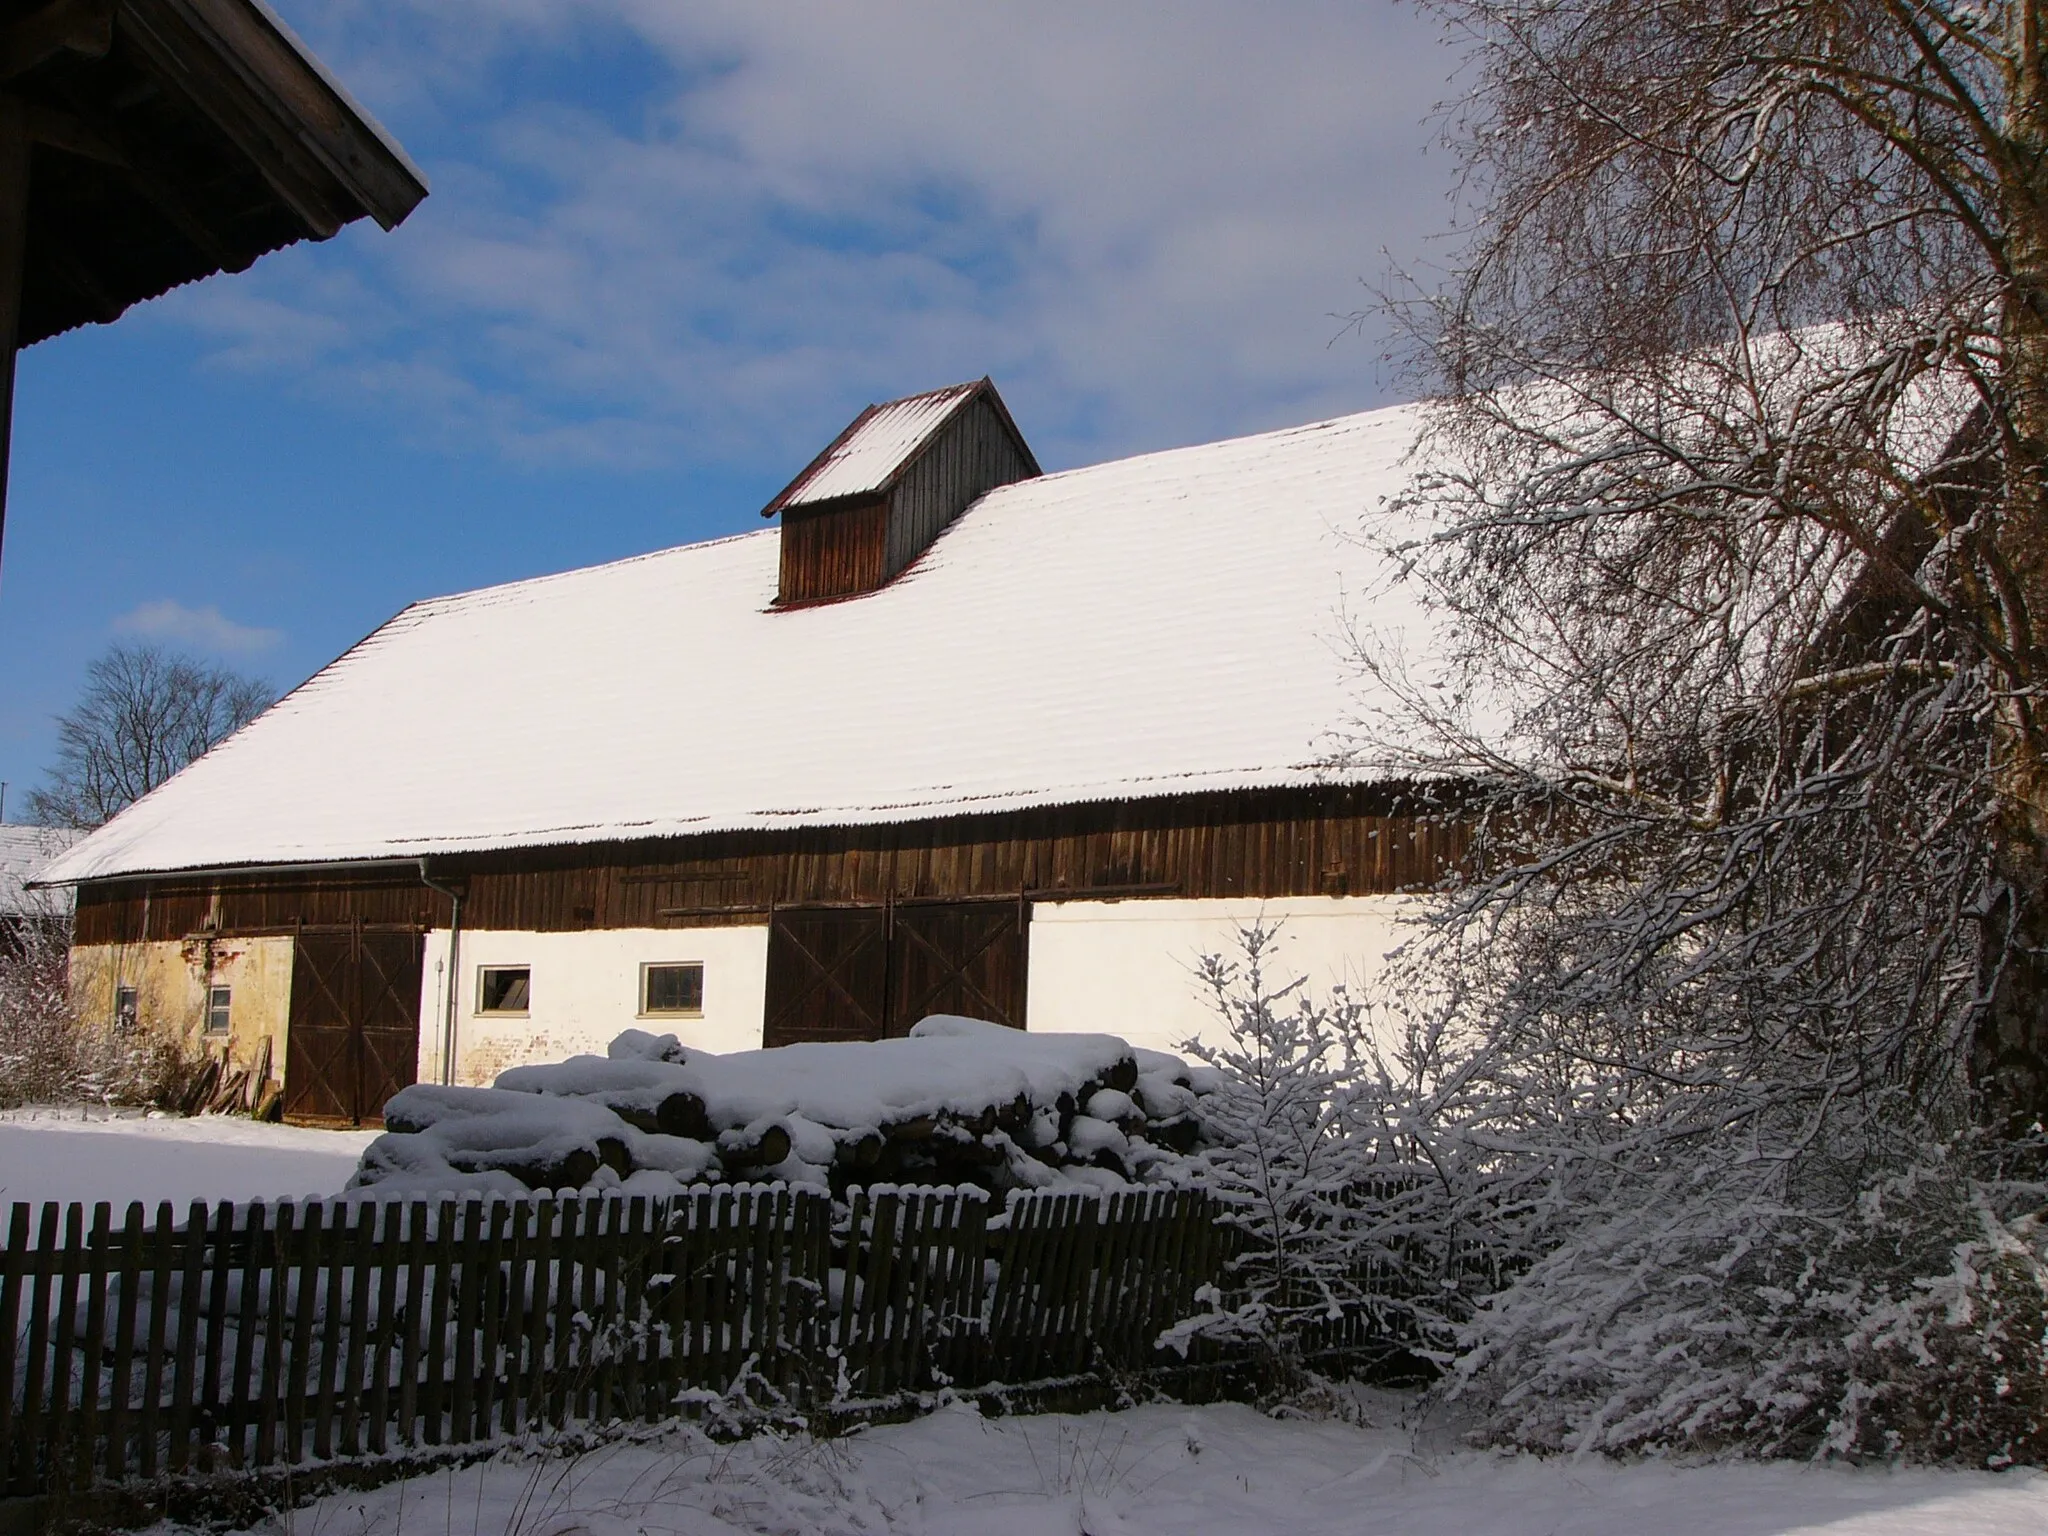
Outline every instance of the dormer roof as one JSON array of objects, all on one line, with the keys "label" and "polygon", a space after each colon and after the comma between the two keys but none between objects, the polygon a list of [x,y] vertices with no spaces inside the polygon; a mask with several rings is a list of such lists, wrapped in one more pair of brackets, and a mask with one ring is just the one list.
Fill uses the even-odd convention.
[{"label": "dormer roof", "polygon": [[868,406],[762,510],[764,518],[789,509],[886,495],[944,428],[975,400],[986,396],[1034,477],[1041,471],[989,377]]}]

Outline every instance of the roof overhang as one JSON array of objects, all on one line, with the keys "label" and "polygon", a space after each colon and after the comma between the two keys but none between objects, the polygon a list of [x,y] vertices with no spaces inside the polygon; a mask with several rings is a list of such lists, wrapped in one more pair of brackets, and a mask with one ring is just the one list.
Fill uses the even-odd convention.
[{"label": "roof overhang", "polygon": [[425,178],[399,147],[259,0],[0,0],[0,94],[20,111],[30,146],[27,224],[18,342],[23,347],[84,324],[113,320],[132,304],[216,272],[241,270],[266,253],[304,239],[324,239],[366,215],[388,229],[404,219],[428,192]]}]

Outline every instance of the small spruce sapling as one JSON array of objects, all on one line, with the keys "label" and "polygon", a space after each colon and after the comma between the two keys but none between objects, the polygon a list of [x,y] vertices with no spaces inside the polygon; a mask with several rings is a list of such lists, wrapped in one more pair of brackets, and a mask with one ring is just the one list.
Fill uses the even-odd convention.
[{"label": "small spruce sapling", "polygon": [[1218,1046],[1191,1041],[1186,1048],[1218,1072],[1219,1087],[1204,1100],[1207,1184],[1224,1205],[1223,1221],[1238,1234],[1238,1250],[1229,1263],[1229,1296],[1213,1298],[1213,1313],[1197,1321],[1202,1335],[1253,1344],[1283,1380],[1299,1371],[1306,1333],[1319,1321],[1335,1321],[1358,1299],[1359,1211],[1352,1199],[1357,1171],[1346,1123],[1347,1099],[1361,1055],[1364,1007],[1338,987],[1322,1002],[1307,993],[1305,977],[1275,984],[1270,974],[1279,928],[1260,921],[1239,930],[1240,958],[1205,955],[1198,964],[1201,981],[1227,1028],[1228,1043]]}]

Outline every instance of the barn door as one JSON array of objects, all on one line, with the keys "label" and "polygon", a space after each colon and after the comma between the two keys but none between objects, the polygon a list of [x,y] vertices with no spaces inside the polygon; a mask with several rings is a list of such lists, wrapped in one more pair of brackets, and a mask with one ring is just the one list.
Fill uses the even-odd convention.
[{"label": "barn door", "polygon": [[424,938],[414,931],[365,931],[359,922],[344,930],[301,932],[295,941],[283,1108],[289,1119],[358,1125],[379,1120],[386,1099],[415,1080]]},{"label": "barn door", "polygon": [[897,906],[893,912],[890,939],[890,975],[886,1035],[901,1036],[924,1017],[937,1013],[963,1015],[1023,1029],[1025,1022],[1025,941],[1021,901]]},{"label": "barn door", "polygon": [[886,911],[876,908],[777,910],[771,918],[763,1044],[770,1047],[807,1041],[880,1039],[884,1031],[888,972]]},{"label": "barn door", "polygon": [[902,1035],[932,1012],[962,1014],[1023,1028],[1025,1013],[1025,947],[1021,903],[1006,901],[831,909],[777,909],[770,926],[764,1045],[771,1047],[805,1041],[871,1040]]}]

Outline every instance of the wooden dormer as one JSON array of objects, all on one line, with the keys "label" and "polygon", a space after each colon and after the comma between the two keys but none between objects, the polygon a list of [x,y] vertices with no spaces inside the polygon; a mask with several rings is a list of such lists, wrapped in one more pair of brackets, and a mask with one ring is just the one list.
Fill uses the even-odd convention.
[{"label": "wooden dormer", "polygon": [[1042,472],[990,379],[984,379],[868,407],[762,511],[764,516],[782,515],[778,606],[791,606],[854,596],[879,589],[910,564],[975,500],[998,486],[1035,477]]}]

